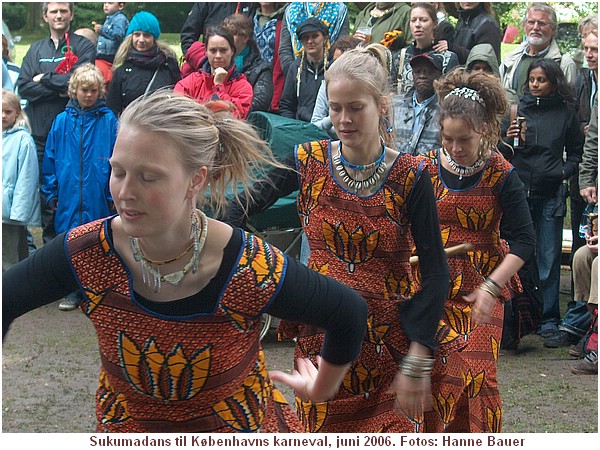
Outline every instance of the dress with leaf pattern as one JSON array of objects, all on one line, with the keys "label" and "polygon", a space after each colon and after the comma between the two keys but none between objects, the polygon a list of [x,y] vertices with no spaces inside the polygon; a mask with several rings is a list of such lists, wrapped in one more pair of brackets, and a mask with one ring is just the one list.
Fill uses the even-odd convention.
[{"label": "dress with leaf pattern", "polygon": [[[440,153],[438,149],[420,157],[427,161],[437,201],[437,206],[444,246],[449,247],[468,242],[474,246],[471,251],[448,258],[450,270],[450,285],[438,336],[440,345],[432,375],[433,412],[426,413],[422,432],[501,432],[502,410],[497,378],[497,362],[502,332],[504,311],[503,302],[510,300],[511,294],[507,286],[502,289],[500,300],[496,302],[491,315],[491,322],[477,325],[472,320],[471,305],[462,298],[476,290],[485,277],[489,276],[509,252],[506,241],[500,238],[500,224],[503,214],[500,200],[508,178],[515,168],[498,153],[494,151],[481,172],[471,176],[477,182],[463,189],[451,189],[444,181],[443,176],[455,176],[446,171],[439,162]],[[521,290],[520,282],[515,274],[509,285],[513,293]],[[521,183],[516,189],[522,189]]]},{"label": "dress with leaf pattern", "polygon": [[81,308],[92,321],[97,331],[102,365],[96,397],[97,432],[104,432],[292,432],[300,430],[297,419],[285,399],[269,379],[259,338],[261,312],[277,293],[285,270],[286,259],[282,253],[254,236],[245,233],[235,269],[213,313],[172,318],[159,315],[142,308],[132,297],[131,276],[107,237],[106,227],[109,221],[95,221],[69,232],[67,243],[69,257],[86,295]]},{"label": "dress with leaf pattern", "polygon": [[[331,140],[308,142],[296,147],[300,189],[297,201],[298,212],[310,245],[309,267],[346,284],[364,297],[369,307],[367,330],[360,355],[352,365],[334,399],[326,402],[304,402],[296,398],[297,411],[307,432],[414,432],[418,424],[402,417],[394,408],[394,397],[386,392],[398,371],[400,358],[407,353],[410,340],[420,331],[426,330],[422,342],[432,345],[445,294],[445,287],[448,280],[431,185],[423,163],[410,155],[403,154],[397,157],[380,189],[369,197],[361,197],[343,187],[331,175]],[[412,274],[409,258],[417,240],[417,246],[430,245],[429,252],[440,275],[432,284],[443,289],[416,293],[416,282]],[[282,321],[279,328],[280,333],[287,338],[298,337],[294,357],[314,357],[319,353],[324,337],[322,331],[313,327]],[[425,238],[416,232],[408,217],[414,218],[415,211],[423,215],[422,229],[431,233]],[[427,200],[417,206],[409,199],[424,187]]]}]

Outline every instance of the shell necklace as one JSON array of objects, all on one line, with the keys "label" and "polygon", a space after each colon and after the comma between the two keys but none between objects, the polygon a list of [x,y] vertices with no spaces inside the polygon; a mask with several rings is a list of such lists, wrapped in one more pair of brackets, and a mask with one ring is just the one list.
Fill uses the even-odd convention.
[{"label": "shell necklace", "polygon": [[467,177],[473,175],[477,169],[478,169],[486,162],[480,157],[472,166],[463,166],[459,165],[456,161],[454,161],[446,149],[442,147],[443,152],[449,165],[459,176],[459,180],[462,180],[465,176]]},{"label": "shell necklace", "polygon": [[[364,188],[367,188],[373,186],[381,179],[382,175],[385,171],[387,166],[385,162],[386,150],[385,144],[382,144],[382,151],[380,156],[373,162],[366,165],[356,165],[348,162],[342,155],[342,143],[340,140],[338,153],[332,157],[333,164],[341,179],[356,193]],[[346,167],[355,171],[361,173],[361,179],[357,180],[351,176],[346,169]],[[368,171],[369,170],[373,171],[371,175],[365,179],[362,172]]]},{"label": "shell necklace", "polygon": [[[186,250],[176,257],[162,261],[151,260],[144,255],[141,249],[138,238],[129,237],[131,248],[135,262],[140,262],[142,270],[142,282],[155,293],[161,292],[162,282],[166,282],[174,286],[178,286],[188,272],[196,273],[199,265],[199,257],[206,241],[208,224],[208,220],[205,214],[201,211],[196,209],[192,213],[191,217],[192,221],[190,236],[192,243]],[[188,253],[193,248],[193,252],[189,262],[185,265],[183,269],[168,274],[162,275],[159,266],[173,262],[181,258]]]}]

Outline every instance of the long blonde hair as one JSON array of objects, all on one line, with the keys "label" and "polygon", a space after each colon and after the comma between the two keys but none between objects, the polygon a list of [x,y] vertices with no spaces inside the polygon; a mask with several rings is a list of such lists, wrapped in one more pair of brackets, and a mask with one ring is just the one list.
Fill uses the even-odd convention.
[{"label": "long blonde hair", "polygon": [[[129,34],[131,35],[126,36],[121,44],[118,49],[113,62],[112,71],[114,71],[120,66],[124,64],[130,51],[133,47],[133,34]],[[155,39],[155,46],[158,47],[159,51],[165,54],[167,58],[171,58],[177,60],[177,56],[173,49],[169,45],[163,41],[159,39]]]},{"label": "long blonde hair", "polygon": [[17,114],[15,122],[11,128],[12,129],[21,128],[25,128],[31,133],[31,127],[28,119],[24,111],[21,106],[20,97],[10,90],[2,89],[2,103],[6,103],[16,110]]},{"label": "long blonde hair", "polygon": [[252,198],[251,187],[255,182],[265,180],[270,167],[286,167],[279,163],[266,143],[261,139],[250,124],[236,118],[227,111],[214,112],[194,99],[175,92],[168,88],[162,88],[149,95],[137,98],[121,114],[119,122],[119,130],[128,127],[139,127],[150,133],[161,133],[173,141],[178,150],[178,156],[185,170],[191,173],[199,167],[206,166],[208,175],[206,191],[198,195],[197,202],[199,208],[209,207],[218,218],[232,199],[237,200],[242,191],[247,198]]}]

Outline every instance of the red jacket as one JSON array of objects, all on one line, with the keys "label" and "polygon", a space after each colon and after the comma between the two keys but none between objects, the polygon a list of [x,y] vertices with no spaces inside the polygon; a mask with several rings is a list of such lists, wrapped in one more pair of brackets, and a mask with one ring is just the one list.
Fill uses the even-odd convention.
[{"label": "red jacket", "polygon": [[235,70],[235,64],[230,68],[227,77],[222,85],[215,85],[213,76],[210,73],[210,67],[207,61],[202,67],[201,71],[194,72],[178,82],[174,87],[174,91],[181,93],[196,99],[203,104],[210,101],[219,100],[223,100],[231,103],[236,107],[232,112],[238,119],[246,119],[251,109],[253,96],[253,90],[251,84],[247,81],[246,77]]}]

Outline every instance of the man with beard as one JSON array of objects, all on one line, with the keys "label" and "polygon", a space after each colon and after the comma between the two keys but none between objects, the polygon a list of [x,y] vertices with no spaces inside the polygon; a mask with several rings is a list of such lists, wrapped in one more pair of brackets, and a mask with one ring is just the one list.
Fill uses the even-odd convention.
[{"label": "man with beard", "polygon": [[523,92],[523,87],[526,83],[527,73],[529,67],[534,61],[545,58],[552,59],[558,63],[569,83],[573,85],[577,78],[577,66],[569,55],[561,53],[555,38],[557,27],[557,18],[555,10],[546,3],[533,3],[528,8],[523,24],[524,34],[526,38],[521,46],[503,58],[500,68],[501,79],[505,88],[512,89],[520,96]]}]

